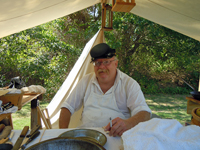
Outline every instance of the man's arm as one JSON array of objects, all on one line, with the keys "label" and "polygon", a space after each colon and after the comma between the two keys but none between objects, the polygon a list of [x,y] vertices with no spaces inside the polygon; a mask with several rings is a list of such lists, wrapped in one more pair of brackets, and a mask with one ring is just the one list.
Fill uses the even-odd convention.
[{"label": "man's arm", "polygon": [[60,130],[62,128],[68,128],[69,123],[70,121],[71,113],[68,109],[63,107],[62,109],[61,107],[61,110],[59,120],[59,126]]},{"label": "man's arm", "polygon": [[131,117],[128,119],[124,120],[118,117],[112,120],[112,124],[113,124],[112,128],[110,128],[110,123],[105,127],[105,131],[110,131],[109,134],[111,136],[117,136],[117,135],[121,136],[123,133],[124,132],[130,129],[138,124],[138,123],[143,122],[149,120],[151,115],[150,114],[149,112],[145,111],[141,111],[139,112],[135,115]]}]

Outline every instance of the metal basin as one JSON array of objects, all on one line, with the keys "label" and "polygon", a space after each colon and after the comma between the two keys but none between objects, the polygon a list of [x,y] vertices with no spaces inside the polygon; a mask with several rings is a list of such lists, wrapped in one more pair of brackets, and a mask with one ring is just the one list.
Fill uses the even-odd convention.
[{"label": "metal basin", "polygon": [[73,129],[75,130],[70,130],[63,133],[58,136],[61,137],[65,137],[72,138],[70,137],[86,140],[86,141],[88,140],[94,142],[103,146],[104,146],[107,141],[107,137],[102,133],[96,130],[88,129]]},{"label": "metal basin", "polygon": [[0,150],[10,150],[14,147],[10,144],[3,143],[5,144],[0,144]]},{"label": "metal basin", "polygon": [[56,138],[44,141],[36,144],[26,149],[27,150],[91,150],[105,150],[105,148],[100,145],[93,142],[83,140],[79,139],[67,138],[63,138],[59,137],[61,138]]}]

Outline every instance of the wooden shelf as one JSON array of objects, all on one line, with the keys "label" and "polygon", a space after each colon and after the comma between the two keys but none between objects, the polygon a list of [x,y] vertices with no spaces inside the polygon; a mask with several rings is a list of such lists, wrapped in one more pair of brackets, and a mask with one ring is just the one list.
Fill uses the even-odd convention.
[{"label": "wooden shelf", "polygon": [[3,104],[10,102],[12,103],[10,104],[14,104],[13,105],[18,107],[18,109],[19,111],[22,107],[22,99],[23,93],[21,90],[21,93],[12,93],[10,94],[8,93],[2,96],[0,96],[1,101],[2,99]]},{"label": "wooden shelf", "polygon": [[22,98],[22,103],[21,101],[22,104],[21,105],[23,106],[29,102],[33,101],[32,100],[37,98],[38,96],[40,100],[41,98],[41,94],[39,93],[33,93],[35,94],[32,93],[30,94],[24,94]]},{"label": "wooden shelf", "polygon": [[200,104],[200,100],[197,100],[192,97],[186,97],[186,99],[194,102],[195,103]]}]

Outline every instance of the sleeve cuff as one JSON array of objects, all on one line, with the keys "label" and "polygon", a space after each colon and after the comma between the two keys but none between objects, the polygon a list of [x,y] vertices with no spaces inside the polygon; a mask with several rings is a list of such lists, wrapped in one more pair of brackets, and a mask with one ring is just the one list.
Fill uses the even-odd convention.
[{"label": "sleeve cuff", "polygon": [[61,108],[66,108],[70,111],[71,115],[74,113],[74,109],[65,101],[61,106]]},{"label": "sleeve cuff", "polygon": [[132,111],[131,112],[131,116],[133,116],[137,114],[138,112],[142,111],[146,111],[150,113],[152,115],[151,109],[147,107],[143,106],[139,106]]}]

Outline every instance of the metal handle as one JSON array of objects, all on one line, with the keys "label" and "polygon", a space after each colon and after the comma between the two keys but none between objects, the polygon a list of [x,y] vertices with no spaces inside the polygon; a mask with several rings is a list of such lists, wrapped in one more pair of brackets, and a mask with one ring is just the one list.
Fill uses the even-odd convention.
[{"label": "metal handle", "polygon": [[21,149],[24,150],[27,144],[28,144],[37,137],[39,136],[40,132],[41,131],[36,131],[28,140],[25,144],[21,146]]}]

